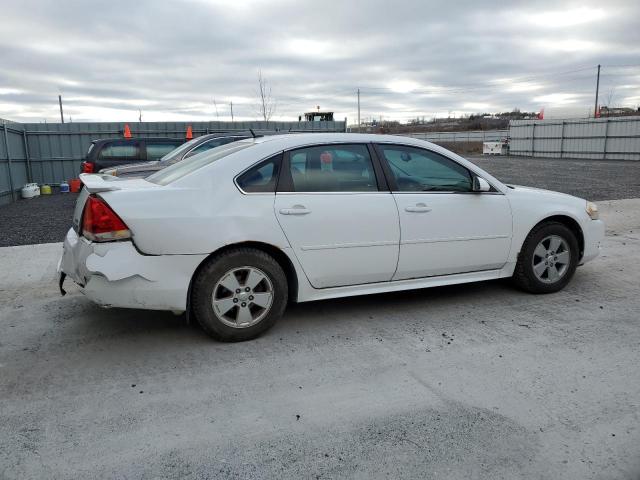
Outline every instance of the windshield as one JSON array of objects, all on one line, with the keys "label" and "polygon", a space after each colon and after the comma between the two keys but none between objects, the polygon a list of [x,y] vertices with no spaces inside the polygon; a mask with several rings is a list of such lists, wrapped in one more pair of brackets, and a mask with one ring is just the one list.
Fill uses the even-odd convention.
[{"label": "windshield", "polygon": [[170,159],[177,155],[180,156],[184,152],[191,148],[200,141],[202,140],[202,137],[197,137],[187,142],[172,150],[166,154],[162,157],[161,157],[159,161],[165,161]]},{"label": "windshield", "polygon": [[147,181],[160,185],[166,185],[187,175],[226,156],[254,145],[253,141],[242,141],[223,145],[173,164],[153,174],[146,178]]}]

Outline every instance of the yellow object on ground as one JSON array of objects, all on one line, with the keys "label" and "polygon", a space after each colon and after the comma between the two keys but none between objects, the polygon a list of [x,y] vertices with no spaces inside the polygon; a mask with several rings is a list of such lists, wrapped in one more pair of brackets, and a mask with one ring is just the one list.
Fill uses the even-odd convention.
[{"label": "yellow object on ground", "polygon": [[42,185],[40,189],[42,195],[50,195],[52,192],[51,186],[47,185]]}]

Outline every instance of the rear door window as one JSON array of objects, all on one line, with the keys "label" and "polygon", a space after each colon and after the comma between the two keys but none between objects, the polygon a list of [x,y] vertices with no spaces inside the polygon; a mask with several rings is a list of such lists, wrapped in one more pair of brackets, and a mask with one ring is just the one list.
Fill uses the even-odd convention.
[{"label": "rear door window", "polygon": [[317,146],[308,147],[291,151],[289,158],[289,168],[294,192],[351,192],[374,191],[378,190],[376,178],[372,161],[367,146],[363,144],[329,144]]}]

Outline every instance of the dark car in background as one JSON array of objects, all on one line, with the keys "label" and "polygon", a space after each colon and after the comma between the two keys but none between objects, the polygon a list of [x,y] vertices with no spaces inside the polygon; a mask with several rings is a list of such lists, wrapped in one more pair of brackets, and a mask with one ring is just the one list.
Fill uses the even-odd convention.
[{"label": "dark car in background", "polygon": [[145,177],[155,172],[189,157],[219,146],[240,140],[261,135],[256,135],[249,132],[246,133],[215,133],[203,135],[195,138],[181,145],[158,160],[154,160],[145,162],[130,164],[102,169],[100,173],[108,174],[120,177]]},{"label": "dark car in background", "polygon": [[185,142],[183,138],[173,138],[159,137],[157,138],[122,138],[93,140],[90,146],[85,159],[81,166],[81,173],[94,173],[108,167],[115,167],[133,163],[158,160]]}]

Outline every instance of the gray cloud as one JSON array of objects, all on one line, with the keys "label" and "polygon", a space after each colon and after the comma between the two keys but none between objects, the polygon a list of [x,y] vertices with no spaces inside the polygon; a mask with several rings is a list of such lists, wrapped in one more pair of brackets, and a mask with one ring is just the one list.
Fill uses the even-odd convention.
[{"label": "gray cloud", "polygon": [[277,116],[289,120],[319,105],[353,121],[356,113],[356,88],[362,88],[362,117],[406,118],[510,109],[587,108],[592,104],[596,64],[603,63],[602,91],[616,103],[634,106],[640,103],[640,34],[636,24],[640,9],[636,2],[503,2],[345,1],[303,2],[289,0],[262,2],[257,0],[157,2],[151,0],[88,2],[75,0],[60,2],[38,1],[8,2],[1,6],[2,24],[0,35],[0,117],[16,120],[57,120],[57,94],[63,94],[66,114],[77,120],[135,120],[141,108],[145,120],[215,119],[213,97],[222,119],[227,119],[231,100],[237,118],[256,118],[255,95],[258,68],[267,77],[278,103]]}]

